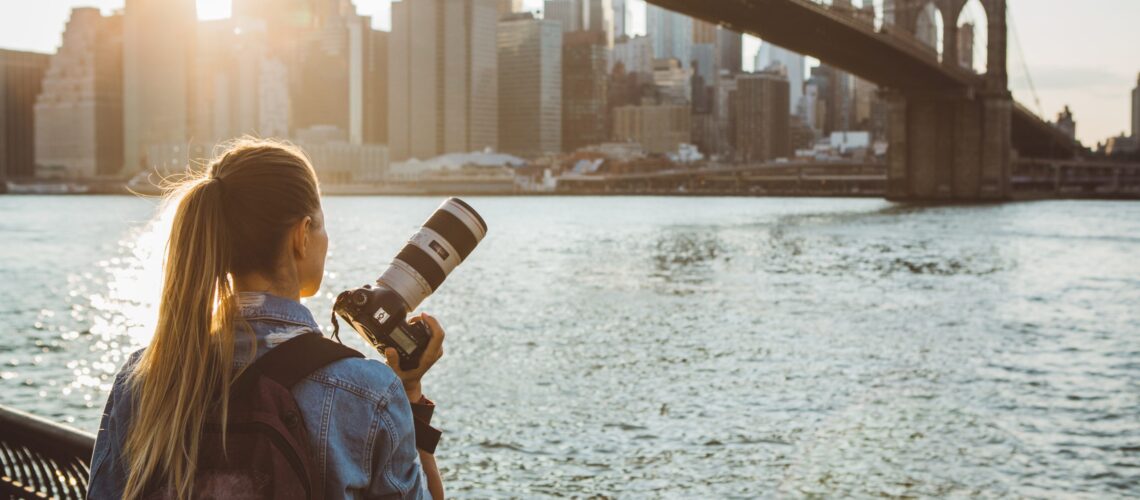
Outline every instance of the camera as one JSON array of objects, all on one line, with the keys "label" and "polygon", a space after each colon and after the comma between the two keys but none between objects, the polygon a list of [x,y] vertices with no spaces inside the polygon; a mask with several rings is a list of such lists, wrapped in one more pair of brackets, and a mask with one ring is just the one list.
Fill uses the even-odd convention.
[{"label": "camera", "polygon": [[334,338],[339,336],[338,315],[350,324],[364,339],[381,352],[390,346],[398,351],[400,369],[407,370],[416,368],[431,336],[429,328],[422,322],[408,324],[407,315],[440,286],[446,278],[473,250],[486,235],[487,227],[481,216],[468,204],[457,198],[450,198],[443,203],[411,238],[375,283],[342,292],[337,296],[333,308]]}]

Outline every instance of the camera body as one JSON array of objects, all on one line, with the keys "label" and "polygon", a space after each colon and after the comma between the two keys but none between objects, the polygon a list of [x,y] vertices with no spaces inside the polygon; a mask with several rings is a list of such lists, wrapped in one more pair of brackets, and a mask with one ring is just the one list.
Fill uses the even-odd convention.
[{"label": "camera body", "polygon": [[340,293],[334,302],[332,319],[335,337],[339,332],[336,316],[342,317],[368,342],[380,352],[389,347],[395,348],[399,355],[401,370],[415,369],[433,333],[424,322],[410,323],[406,321],[407,315],[440,286],[453,269],[462,262],[486,235],[487,227],[481,216],[468,204],[457,198],[450,198],[444,202],[411,238],[375,283]]},{"label": "camera body", "polygon": [[360,335],[381,353],[387,347],[394,347],[399,355],[399,363],[402,371],[417,368],[419,359],[431,338],[430,330],[424,322],[410,323],[406,321],[407,311],[402,297],[389,287],[378,283],[375,287],[367,284],[359,288],[343,292],[337,300],[334,312],[349,322]]}]

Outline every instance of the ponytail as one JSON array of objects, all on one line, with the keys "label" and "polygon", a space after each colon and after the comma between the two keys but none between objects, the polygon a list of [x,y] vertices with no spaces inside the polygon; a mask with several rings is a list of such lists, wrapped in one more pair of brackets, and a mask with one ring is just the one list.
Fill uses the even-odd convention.
[{"label": "ponytail", "polygon": [[155,335],[128,377],[135,408],[122,452],[128,472],[123,498],[135,500],[161,487],[167,496],[191,498],[203,429],[208,418],[217,416],[224,439],[229,390],[234,378],[234,346],[238,307],[232,277],[250,272],[275,273],[279,249],[290,227],[299,220],[320,210],[319,190],[314,170],[302,152],[291,145],[272,141],[244,139],[235,142],[204,172],[190,174],[188,179],[175,185],[169,199],[177,202],[170,237],[166,248],[162,289]]},{"label": "ponytail", "polygon": [[227,271],[231,259],[225,223],[222,180],[208,175],[185,184],[175,215],[165,257],[162,293],[155,335],[130,377],[137,408],[124,447],[129,472],[123,498],[141,498],[157,479],[166,480],[177,498],[190,498],[203,428],[211,408],[220,407],[223,423],[228,407],[226,395],[232,377],[234,348],[233,315],[235,306],[234,293]]}]

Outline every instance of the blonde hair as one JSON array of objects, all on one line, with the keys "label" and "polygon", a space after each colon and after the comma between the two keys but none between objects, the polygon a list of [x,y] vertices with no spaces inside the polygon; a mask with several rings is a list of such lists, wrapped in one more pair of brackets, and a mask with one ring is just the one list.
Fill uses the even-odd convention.
[{"label": "blonde hair", "polygon": [[192,496],[203,429],[208,419],[219,419],[224,437],[230,387],[237,374],[234,369],[235,321],[239,321],[232,276],[254,271],[274,276],[280,249],[292,224],[319,211],[319,189],[315,172],[305,155],[296,147],[282,142],[244,138],[233,142],[203,170],[187,174],[184,179],[168,185],[167,202],[176,207],[166,251],[155,335],[128,377],[135,407],[123,450],[128,472],[123,498],[138,499],[158,488],[179,499]]}]

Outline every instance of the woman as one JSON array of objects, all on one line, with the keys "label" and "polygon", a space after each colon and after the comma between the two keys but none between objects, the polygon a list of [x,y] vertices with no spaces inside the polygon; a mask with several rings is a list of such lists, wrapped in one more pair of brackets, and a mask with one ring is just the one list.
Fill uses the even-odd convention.
[{"label": "woman", "polygon": [[[203,430],[211,416],[225,421],[229,388],[243,368],[270,349],[301,333],[320,331],[310,312],[298,300],[316,294],[321,284],[328,241],[315,172],[301,151],[289,145],[270,141],[239,140],[201,173],[179,184],[168,201],[177,205],[165,257],[157,326],[149,346],[131,356],[115,380],[100,427],[91,464],[90,498],[134,498],[151,497],[157,487],[165,497],[192,497]],[[432,317],[421,315],[434,336],[417,370],[401,372],[394,349],[387,352],[388,364],[356,357],[335,361],[304,378],[290,389],[304,421],[315,478],[324,497],[442,498],[442,483],[432,454],[416,449],[410,401],[430,405],[421,393],[420,378],[442,354],[443,330]]]}]

